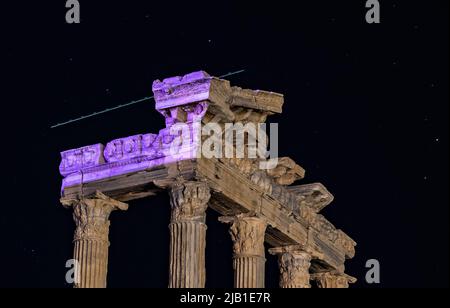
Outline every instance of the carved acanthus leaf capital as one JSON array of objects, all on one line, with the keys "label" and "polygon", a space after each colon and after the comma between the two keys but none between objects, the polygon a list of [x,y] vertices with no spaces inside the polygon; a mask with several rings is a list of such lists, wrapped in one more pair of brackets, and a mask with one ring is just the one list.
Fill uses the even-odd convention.
[{"label": "carved acanthus leaf capital", "polygon": [[309,270],[311,266],[311,261],[312,257],[310,253],[306,252],[301,245],[297,245],[293,246],[289,246],[269,249],[269,254],[278,255],[278,259],[280,272],[280,286],[284,288],[310,288],[310,277]]},{"label": "carved acanthus leaf capital", "polygon": [[264,256],[264,242],[267,225],[266,221],[253,215],[243,214],[232,217],[222,217],[218,219],[222,222],[231,224],[230,233],[233,243],[233,249],[235,257],[248,256]]},{"label": "carved acanthus leaf capital", "polygon": [[357,279],[346,274],[337,272],[326,272],[322,273],[317,273],[311,276],[311,279],[316,281],[318,287],[321,288],[349,288],[349,284],[354,284],[357,280]]},{"label": "carved acanthus leaf capital", "polygon": [[73,208],[73,217],[77,227],[75,232],[74,239],[75,241],[83,239],[106,241],[108,241],[109,225],[110,225],[109,218],[112,211],[119,210],[128,210],[128,205],[108,197],[99,191],[98,190],[92,198],[75,200],[61,199],[61,202],[64,206]]},{"label": "carved acanthus leaf capital", "polygon": [[172,187],[171,192],[172,222],[189,221],[195,221],[204,222],[209,200],[211,196],[208,184],[204,182],[187,182],[179,184]]}]

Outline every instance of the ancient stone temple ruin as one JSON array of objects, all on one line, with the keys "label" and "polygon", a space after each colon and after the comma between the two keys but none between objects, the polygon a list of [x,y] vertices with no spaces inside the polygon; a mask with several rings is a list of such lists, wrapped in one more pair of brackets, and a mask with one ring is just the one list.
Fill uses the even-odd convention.
[{"label": "ancient stone temple ruin", "polygon": [[[63,152],[60,173],[64,178],[62,184],[62,205],[73,209],[76,228],[74,239],[74,259],[79,262],[79,278],[74,287],[83,288],[105,288],[107,279],[110,215],[112,211],[127,211],[129,201],[149,197],[164,191],[169,193],[172,213],[170,219],[170,251],[169,288],[203,288],[207,277],[205,269],[206,226],[205,222],[206,210],[208,206],[222,215],[219,221],[228,224],[232,240],[234,280],[235,288],[263,288],[265,279],[265,242],[272,247],[267,253],[279,256],[280,288],[310,288],[312,283],[322,288],[345,288],[356,280],[345,273],[345,260],[354,257],[356,244],[351,238],[328,221],[320,212],[333,201],[333,195],[320,183],[297,185],[293,183],[305,177],[305,170],[290,158],[279,158],[275,168],[261,170],[260,163],[265,158],[206,158],[199,155],[203,139],[199,127],[209,123],[217,123],[223,127],[227,123],[265,123],[268,116],[282,112],[284,96],[271,92],[247,90],[230,86],[230,82],[201,72],[197,72],[181,77],[176,77],[154,82],[153,89],[157,111],[166,118],[166,127],[156,134],[149,133],[111,141],[105,146],[98,144]],[[173,126],[181,123],[190,128],[188,136],[173,133]],[[176,140],[183,143],[182,150],[173,154],[172,147]]]}]

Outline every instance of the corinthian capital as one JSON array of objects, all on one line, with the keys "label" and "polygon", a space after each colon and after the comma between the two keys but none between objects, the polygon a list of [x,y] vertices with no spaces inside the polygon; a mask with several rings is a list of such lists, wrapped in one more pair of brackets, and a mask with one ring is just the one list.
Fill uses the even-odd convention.
[{"label": "corinthian capital", "polygon": [[278,255],[279,259],[280,279],[280,288],[310,288],[310,276],[309,272],[311,264],[311,254],[305,251],[299,244],[295,246],[290,246],[274,248],[269,249],[269,254]]},{"label": "corinthian capital", "polygon": [[349,288],[349,284],[356,283],[357,279],[348,275],[343,273],[333,272],[326,272],[322,273],[318,273],[314,274],[311,278],[316,281],[317,284],[319,288]]},{"label": "corinthian capital", "polygon": [[231,223],[230,234],[232,238],[235,257],[246,256],[264,256],[264,241],[267,224],[263,219],[251,215],[241,214],[234,217],[222,217],[218,220],[225,223]]},{"label": "corinthian capital", "polygon": [[185,183],[179,184],[172,187],[170,197],[171,197],[172,215],[172,222],[189,221],[198,221],[204,223],[206,211],[210,197],[211,198],[209,186],[203,182],[187,182]]},{"label": "corinthian capital", "polygon": [[64,206],[73,208],[73,216],[77,227],[75,232],[74,241],[84,239],[108,241],[108,235],[110,222],[109,221],[109,217],[112,211],[117,210],[128,210],[128,205],[108,197],[101,192],[97,191],[94,197],[87,199],[71,200],[65,199],[61,199],[61,202]]}]

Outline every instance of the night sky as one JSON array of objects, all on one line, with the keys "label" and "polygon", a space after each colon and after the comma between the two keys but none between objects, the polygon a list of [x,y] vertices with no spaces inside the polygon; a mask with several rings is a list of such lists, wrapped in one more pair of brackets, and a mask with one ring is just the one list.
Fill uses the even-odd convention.
[{"label": "night sky", "polygon": [[[164,120],[149,101],[54,129],[51,125],[150,95],[153,80],[204,70],[215,76],[242,69],[246,72],[230,77],[231,84],[246,88],[275,91],[285,95],[284,112],[268,119],[280,125],[280,156],[289,156],[307,170],[307,177],[296,184],[322,182],[335,196],[335,202],[324,210],[324,216],[358,242],[356,258],[347,262],[347,273],[360,279],[356,287],[448,287],[448,155],[448,11],[449,1],[381,0],[381,24],[367,24],[365,20],[365,1],[210,1],[206,2],[132,1],[81,1],[81,25],[65,24],[65,1],[34,1],[32,5],[21,1],[2,11],[2,72],[5,77],[2,88],[3,168],[0,260],[2,265],[0,287],[70,287],[65,281],[65,262],[72,257],[72,238],[74,227],[70,211],[59,204],[61,177],[58,170],[61,151],[142,133],[157,133],[164,125]],[[170,207],[167,193],[155,197],[131,202],[128,212],[112,214],[110,260],[108,283],[110,287],[164,287],[168,286],[169,222]],[[207,287],[232,287],[231,241],[226,226],[217,222],[218,214],[208,211]],[[375,258],[381,262],[381,284],[376,286],[365,283],[365,262]],[[278,270],[275,257],[267,256],[267,287],[278,287]]]}]

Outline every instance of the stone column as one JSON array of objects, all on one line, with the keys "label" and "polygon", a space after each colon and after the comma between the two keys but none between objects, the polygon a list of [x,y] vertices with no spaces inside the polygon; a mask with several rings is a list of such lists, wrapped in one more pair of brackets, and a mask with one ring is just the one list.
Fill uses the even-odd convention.
[{"label": "stone column", "polygon": [[264,247],[265,233],[267,225],[265,221],[257,217],[248,215],[239,215],[234,217],[221,217],[219,221],[226,223],[231,223],[230,232],[233,243],[233,252],[234,284],[235,288],[264,288],[265,284],[265,249]]},{"label": "stone column", "polygon": [[298,246],[286,246],[288,247],[273,248],[269,250],[270,253],[279,257],[280,281],[280,288],[311,288],[310,281],[310,274],[309,272],[311,264],[311,255],[303,250]]},{"label": "stone column", "polygon": [[357,279],[346,274],[341,273],[337,272],[326,272],[322,273],[317,273],[312,275],[311,278],[316,281],[318,288],[333,288],[342,289],[349,288],[349,284],[354,283],[358,280]]},{"label": "stone column", "polygon": [[110,198],[100,192],[96,192],[95,196],[89,199],[73,200],[61,200],[62,204],[68,207],[72,207],[74,212],[74,220],[76,224],[76,229],[74,237],[74,260],[76,260],[74,288],[106,288],[107,278],[108,255],[109,241],[108,237],[110,224],[109,217],[111,212],[115,210],[128,210],[128,205]]},{"label": "stone column", "polygon": [[206,233],[207,227],[205,223],[206,211],[210,197],[210,190],[207,184],[202,182],[188,182],[172,187],[171,192],[171,203],[172,209],[170,229],[170,265],[169,288],[204,288],[206,275],[205,262]]}]

